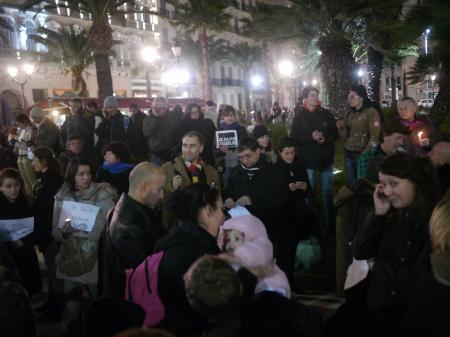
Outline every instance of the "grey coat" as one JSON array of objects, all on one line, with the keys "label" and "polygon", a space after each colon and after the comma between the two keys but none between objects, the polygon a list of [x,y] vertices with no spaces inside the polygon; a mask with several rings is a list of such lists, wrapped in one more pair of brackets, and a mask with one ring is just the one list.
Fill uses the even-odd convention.
[{"label": "grey coat", "polygon": [[[73,234],[79,237],[84,237],[93,244],[92,246],[96,251],[98,248],[98,242],[102,231],[106,224],[109,211],[114,208],[114,204],[113,199],[116,199],[116,190],[107,183],[91,183],[90,187],[83,191],[71,191],[68,184],[65,183],[55,197],[55,202],[53,216],[53,225],[52,234],[56,241],[63,245],[65,241],[58,226],[64,201],[71,201],[89,204],[94,204],[100,208],[96,218],[94,226],[91,232],[77,232]],[[98,277],[98,267],[96,262],[95,267],[89,272],[76,277],[70,277],[60,272],[58,268],[56,277],[71,281],[86,284],[96,284]],[[56,263],[58,266],[59,256],[56,256]]]}]

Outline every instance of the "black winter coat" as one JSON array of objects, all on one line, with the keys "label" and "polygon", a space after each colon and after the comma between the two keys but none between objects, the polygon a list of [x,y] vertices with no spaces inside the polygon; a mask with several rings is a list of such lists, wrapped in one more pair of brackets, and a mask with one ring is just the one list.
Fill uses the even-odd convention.
[{"label": "black winter coat", "polygon": [[88,151],[93,151],[94,147],[94,140],[95,120],[93,116],[87,116],[82,108],[74,115],[68,115],[65,121],[61,127],[60,133],[61,143],[62,149],[66,149],[67,145],[67,140],[72,134],[76,134],[80,135],[83,142],[84,148]]},{"label": "black winter coat", "polygon": [[124,116],[120,111],[116,111],[118,112],[113,116],[108,119],[104,118],[96,129],[96,133],[99,137],[104,145],[114,141],[120,141],[125,142],[130,145],[134,142],[135,127],[133,122],[128,116]]},{"label": "black winter coat", "polygon": [[183,278],[184,275],[194,261],[206,254],[211,254],[215,255],[219,253],[216,238],[212,236],[197,224],[185,222],[175,228],[174,232],[158,242],[155,246],[155,252],[164,251],[164,255],[159,266],[158,281],[158,292],[165,309],[165,316],[161,326],[179,337],[189,336],[194,333],[203,331],[207,325],[207,318],[192,309],[187,301]]},{"label": "black winter coat", "polygon": [[98,170],[95,181],[98,182],[107,182],[117,190],[117,195],[121,195],[123,193],[128,193],[129,187],[129,175],[133,168],[132,167],[120,172],[114,174],[102,168]]},{"label": "black winter coat", "polygon": [[[295,115],[290,134],[293,139],[297,142],[298,148],[298,153],[300,157],[305,163],[308,169],[321,169],[333,164],[335,149],[334,144],[339,137],[334,116],[327,110],[321,107],[312,113],[302,107],[299,112]],[[316,129],[324,133],[325,141],[322,145],[317,143],[312,139],[312,134]]]},{"label": "black winter coat", "polygon": [[431,267],[429,254],[423,254],[412,271],[411,278],[404,295],[405,299],[406,309],[402,320],[402,324],[408,337],[420,337],[424,336],[431,337],[445,337],[449,336],[450,330],[450,287],[437,282],[433,274]]},{"label": "black winter coat", "polygon": [[100,277],[99,283],[102,295],[123,298],[125,282],[124,273],[125,269],[134,268],[138,266],[143,260],[153,252],[155,242],[162,237],[164,233],[161,224],[159,211],[151,209],[137,202],[126,194],[122,194],[112,214],[110,214],[111,220],[103,232],[101,239],[101,249],[99,249]]},{"label": "black winter coat", "polygon": [[39,246],[40,251],[44,252],[53,240],[52,233],[53,216],[54,198],[56,194],[61,187],[63,182],[63,178],[59,173],[55,172],[51,169],[48,169],[44,174],[39,175],[34,186],[33,195],[34,202],[33,205],[33,209],[35,220],[34,235],[36,242]]},{"label": "black winter coat", "polygon": [[[33,246],[33,234],[30,234],[20,240],[23,244],[20,248],[15,242],[7,242],[8,249],[17,267],[18,272],[23,282],[24,287],[26,288],[30,295],[37,293],[42,287],[40,271],[36,253]],[[11,202],[6,199],[4,195],[0,191],[0,219],[6,220],[11,219],[21,219],[33,216],[33,212],[24,195],[21,193],[15,202]]]},{"label": "black winter coat", "polygon": [[251,214],[259,218],[265,224],[269,236],[272,241],[278,241],[281,227],[280,221],[280,216],[283,212],[288,197],[287,192],[282,179],[273,165],[267,162],[262,154],[255,167],[260,167],[260,171],[250,178],[240,164],[233,169],[224,194],[224,200],[231,197],[235,202],[241,197],[246,195],[250,197],[252,205],[247,207]]},{"label": "black winter coat", "polygon": [[176,131],[174,136],[173,143],[178,151],[177,156],[181,153],[181,139],[187,132],[191,131],[195,131],[200,133],[203,137],[205,142],[203,151],[200,155],[203,160],[208,164],[214,166],[215,164],[214,156],[213,151],[214,144],[215,134],[216,129],[213,122],[209,119],[202,119],[196,120],[189,118],[184,118],[179,124]]},{"label": "black winter coat", "polygon": [[149,154],[148,151],[148,146],[147,139],[143,133],[143,120],[148,116],[144,112],[139,111],[134,115],[129,118],[132,122],[132,129],[130,129],[128,133],[129,135],[128,140],[129,138],[131,152],[138,158],[143,158],[147,159]]},{"label": "black winter coat", "polygon": [[[367,310],[373,323],[381,328],[388,321],[392,321],[394,316],[391,311],[398,300],[398,295],[404,288],[407,283],[411,278],[411,268],[417,261],[428,240],[427,230],[429,217],[424,214],[412,214],[404,210],[394,210],[381,217],[370,212],[352,242],[353,257],[359,260],[375,258],[375,262],[372,271],[372,284],[367,288],[366,300]],[[420,211],[426,213],[425,209]]]}]

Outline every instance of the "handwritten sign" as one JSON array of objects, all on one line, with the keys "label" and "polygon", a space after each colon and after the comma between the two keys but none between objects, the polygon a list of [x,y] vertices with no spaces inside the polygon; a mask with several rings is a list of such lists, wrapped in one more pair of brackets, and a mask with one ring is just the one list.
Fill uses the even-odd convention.
[{"label": "handwritten sign", "polygon": [[85,231],[89,232],[93,229],[97,215],[99,211],[100,207],[89,204],[82,203],[70,201],[64,201],[63,204],[60,218],[59,219],[58,228],[63,228],[65,219],[70,219],[72,228],[79,231]]},{"label": "handwritten sign", "polygon": [[216,140],[217,148],[218,148],[225,145],[229,148],[236,148],[238,144],[238,139],[236,130],[223,130],[221,131],[216,131]]},{"label": "handwritten sign", "polygon": [[0,220],[0,240],[5,241],[15,241],[19,240],[24,237],[33,232],[34,228],[34,217],[27,217],[29,218],[4,220]]}]

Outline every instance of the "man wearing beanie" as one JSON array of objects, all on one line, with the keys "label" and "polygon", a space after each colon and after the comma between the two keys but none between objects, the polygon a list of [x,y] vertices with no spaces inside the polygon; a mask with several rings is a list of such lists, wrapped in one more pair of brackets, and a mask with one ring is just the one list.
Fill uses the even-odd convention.
[{"label": "man wearing beanie", "polygon": [[99,137],[105,145],[111,142],[116,141],[121,141],[125,142],[130,146],[130,139],[133,135],[134,125],[132,121],[129,117],[122,114],[118,108],[118,103],[115,97],[109,96],[105,98],[103,105],[103,112],[105,117],[98,127],[97,126],[96,132]]},{"label": "man wearing beanie", "polygon": [[61,127],[61,144],[65,150],[67,146],[67,141],[71,135],[76,134],[80,135],[84,145],[87,152],[94,153],[94,136],[95,122],[94,117],[87,115],[82,107],[83,103],[80,98],[72,98],[69,102],[70,109],[70,113]]},{"label": "man wearing beanie", "polygon": [[30,116],[36,128],[34,134],[34,143],[36,147],[45,146],[51,148],[55,153],[59,153],[61,149],[59,142],[59,137],[60,133],[58,128],[45,114],[42,108],[37,106],[30,111]]}]

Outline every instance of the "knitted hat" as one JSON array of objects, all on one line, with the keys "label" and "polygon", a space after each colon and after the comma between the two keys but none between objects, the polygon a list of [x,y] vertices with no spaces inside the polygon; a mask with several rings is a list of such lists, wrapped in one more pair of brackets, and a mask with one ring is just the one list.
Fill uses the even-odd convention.
[{"label": "knitted hat", "polygon": [[256,139],[258,139],[266,135],[269,135],[268,129],[264,126],[262,125],[256,125],[253,132],[255,140]]},{"label": "knitted hat", "polygon": [[109,96],[105,98],[103,105],[104,108],[117,108],[118,106],[118,104],[116,98],[112,96]]},{"label": "knitted hat", "polygon": [[30,117],[33,118],[41,118],[45,116],[45,114],[42,108],[38,106],[34,107],[33,107],[30,113]]}]

